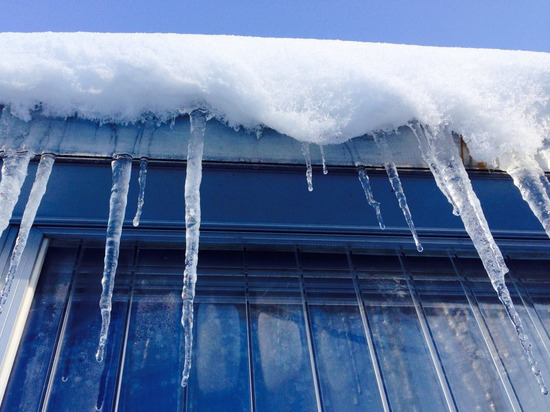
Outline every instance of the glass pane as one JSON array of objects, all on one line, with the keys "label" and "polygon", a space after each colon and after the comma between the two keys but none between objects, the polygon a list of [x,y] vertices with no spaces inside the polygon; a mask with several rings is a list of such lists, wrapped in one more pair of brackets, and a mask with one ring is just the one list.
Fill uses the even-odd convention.
[{"label": "glass pane", "polygon": [[270,411],[317,411],[315,392],[305,329],[304,317],[301,305],[251,305],[251,320],[255,399],[257,412]]},{"label": "glass pane", "polygon": [[53,411],[92,410],[103,405],[110,408],[113,404],[115,396],[116,379],[127,308],[128,284],[128,262],[133,254],[131,250],[121,249],[119,264],[113,296],[111,319],[105,363],[98,363],[95,358],[99,337],[101,318],[98,302],[101,292],[101,280],[103,269],[103,249],[85,249],[81,264],[74,280],[75,284],[65,323],[60,325],[63,334],[58,339],[59,352],[52,371],[51,382],[51,392],[47,400],[47,409]]},{"label": "glass pane", "polygon": [[98,363],[95,358],[98,343],[101,320],[97,299],[78,300],[73,300],[71,307],[65,335],[61,341],[61,349],[58,362],[52,382],[52,390],[49,398],[47,410],[52,411],[91,411],[104,404],[108,407],[113,404],[115,385],[120,343],[122,338],[123,322],[125,311],[125,304],[121,302],[114,302],[110,330],[107,356],[104,363]]},{"label": "glass pane", "polygon": [[312,329],[323,404],[326,411],[373,411],[382,410],[380,396],[366,340],[359,310],[357,306],[316,305],[309,305],[309,311],[312,323]]},{"label": "glass pane", "polygon": [[429,326],[456,403],[459,410],[502,411],[511,410],[511,406],[501,382],[489,351],[459,282],[451,281],[416,281],[418,287]]},{"label": "glass pane", "polygon": [[393,410],[429,411],[446,410],[446,405],[444,397],[431,356],[422,331],[420,323],[409,292],[406,280],[402,278],[396,277],[388,279],[381,278],[361,279],[361,285],[374,344],[390,405]]},{"label": "glass pane", "polygon": [[[525,357],[513,325],[510,321],[503,306],[498,299],[489,281],[484,280],[472,282],[474,291],[484,318],[501,359],[504,364],[517,396],[524,410],[550,410],[550,397],[542,395]],[[519,297],[512,286],[512,282],[508,282],[512,298],[519,314],[526,334],[533,344],[532,348],[533,354],[536,358],[542,371],[548,374],[550,367],[547,354],[545,355],[540,350],[543,346],[536,333],[527,312],[524,308]]]},{"label": "glass pane", "polygon": [[58,327],[63,315],[63,310],[68,294],[73,268],[76,258],[77,248],[50,248],[42,269],[41,280],[37,286],[27,323],[21,341],[25,343],[21,345],[15,360],[13,372],[7,387],[1,411],[31,411],[38,410],[43,390],[44,392],[52,356],[56,343]]},{"label": "glass pane", "polygon": [[119,406],[119,411],[154,410],[164,411],[177,410],[182,410],[183,396],[183,389],[181,385],[181,372],[183,365],[183,332],[180,321],[181,313],[181,300],[180,291],[176,289],[171,291],[160,288],[149,290],[150,284],[142,288],[138,286],[134,292],[131,311],[120,395]]},{"label": "glass pane", "polygon": [[188,394],[188,411],[245,411],[250,410],[250,387],[248,367],[248,350],[245,305],[225,304],[211,304],[204,303],[196,305],[195,314],[193,365],[190,376]]}]

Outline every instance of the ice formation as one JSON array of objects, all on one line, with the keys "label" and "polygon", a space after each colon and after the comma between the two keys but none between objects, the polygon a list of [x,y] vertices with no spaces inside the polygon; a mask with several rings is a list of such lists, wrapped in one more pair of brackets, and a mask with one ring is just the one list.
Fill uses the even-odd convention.
[{"label": "ice formation", "polygon": [[116,155],[112,163],[112,184],[109,208],[109,215],[105,251],[103,276],[101,281],[102,285],[102,292],[99,304],[101,312],[102,321],[98,349],[96,355],[97,362],[102,362],[104,358],[105,347],[108,337],[112,305],[112,298],[118,261],[120,242],[124,220],[127,202],[127,198],[131,174],[132,158],[126,155]]},{"label": "ice formation", "polygon": [[303,153],[306,165],[306,179],[308,190],[309,192],[313,191],[313,180],[312,164],[309,144],[304,142],[303,144],[302,142],[302,153]]},{"label": "ice formation", "polygon": [[[392,142],[383,143],[382,134],[409,124],[416,134],[424,156],[439,187],[453,207],[453,213],[460,216],[511,319],[539,382],[544,387],[504,282],[507,270],[502,255],[493,239],[450,133],[460,133],[476,161],[507,171],[550,236],[550,202],[548,181],[537,159],[550,160],[550,53],[430,47],[332,41],[165,34],[32,33],[1,33],[0,38],[0,106],[15,119],[30,121],[33,117],[60,118],[73,117],[103,123],[124,124],[154,120],[159,124],[193,112],[185,193],[187,240],[182,322],[186,333],[183,385],[188,378],[192,340],[192,306],[197,259],[200,218],[199,190],[205,116],[192,111],[200,107],[227,126],[260,134],[265,127],[302,141],[307,173],[308,188],[312,189],[310,143],[320,145],[324,174],[327,168],[322,145],[344,143],[357,136],[374,135],[382,150],[382,161],[418,249],[421,248],[391,154]],[[120,156],[113,164],[113,182],[102,298],[102,335],[97,359],[101,359],[109,321],[109,298],[116,269],[117,245],[124,215],[132,159]],[[23,144],[5,149],[0,188],[0,233],[7,227],[32,155],[23,145],[27,132],[23,129],[13,140]],[[384,228],[379,203],[374,200],[365,166],[354,148],[350,149],[367,200],[375,209],[380,228]],[[135,222],[139,222],[146,177],[142,168],[138,211]]]},{"label": "ice formation", "polygon": [[27,170],[31,155],[28,151],[17,151],[9,150],[3,155],[2,177],[0,184],[0,237],[9,224],[16,202],[17,204],[21,189],[27,174]]},{"label": "ice formation", "polygon": [[548,236],[550,237],[550,184],[542,169],[534,158],[514,152],[501,155],[499,158],[499,163],[502,169],[506,171],[512,178],[515,184],[519,189],[523,199],[527,202],[533,213],[541,223]]},{"label": "ice formation", "polygon": [[145,195],[146,182],[148,158],[140,158],[140,170],[138,179],[139,187],[139,193],[137,205],[136,213],[133,220],[133,226],[135,227],[139,226],[144,203]]},{"label": "ice formation", "polygon": [[23,253],[26,246],[29,234],[31,229],[43,196],[46,192],[46,188],[52,169],[55,159],[54,155],[48,154],[43,154],[38,165],[35,179],[21,221],[19,230],[10,260],[10,264],[4,282],[0,295],[0,314],[2,312],[8,296]]},{"label": "ice formation", "polygon": [[191,125],[190,137],[188,148],[185,188],[185,216],[186,238],[185,265],[182,294],[183,305],[181,322],[184,329],[185,347],[185,358],[181,385],[186,386],[188,381],[191,367],[191,362],[193,338],[193,305],[195,293],[195,285],[197,278],[197,269],[199,246],[199,239],[201,218],[200,187],[202,176],[202,162],[206,121],[205,115],[199,111],[195,111],[190,115]]},{"label": "ice formation", "polygon": [[391,185],[412,235],[418,251],[422,252],[423,248],[418,237],[407,201],[395,163],[392,161],[391,152],[387,142],[386,135],[384,132],[375,132],[373,136],[382,153],[384,165],[386,171]]},{"label": "ice formation", "polygon": [[323,174],[325,175],[328,174],[328,170],[326,161],[326,157],[324,151],[323,145],[319,145],[320,153],[321,153],[322,163]]},{"label": "ice formation", "polygon": [[528,339],[524,332],[521,319],[512,301],[507,287],[505,283],[505,276],[508,270],[501,252],[494,240],[489,228],[479,201],[473,189],[461,158],[449,132],[446,128],[432,130],[428,127],[413,122],[410,126],[417,138],[425,160],[436,179],[436,182],[440,188],[452,201],[453,207],[457,209],[465,228],[477,251],[494,288],[505,308],[510,319],[514,326],[524,352],[543,394],[548,394],[548,390],[545,384],[540,370],[532,354]]},{"label": "ice formation", "polygon": [[385,224],[384,224],[381,212],[380,203],[374,199],[370,182],[366,169],[363,165],[358,168],[358,177],[364,192],[367,200],[370,206],[374,208],[380,229],[385,230]]}]

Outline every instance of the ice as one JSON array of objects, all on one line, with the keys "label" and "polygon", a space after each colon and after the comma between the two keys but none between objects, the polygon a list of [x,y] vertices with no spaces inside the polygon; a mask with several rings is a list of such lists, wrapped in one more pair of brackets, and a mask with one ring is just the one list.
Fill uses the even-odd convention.
[{"label": "ice", "polygon": [[422,252],[423,248],[417,234],[412,217],[396,166],[392,160],[391,152],[387,141],[386,132],[374,132],[374,139],[381,151],[385,169],[387,173],[389,180],[403,214],[411,232],[418,252]]},{"label": "ice", "polygon": [[323,145],[319,145],[320,153],[321,151],[322,164],[323,174],[326,175],[328,174],[328,170],[327,167],[325,154]]},{"label": "ice", "polygon": [[[547,183],[533,159],[537,152],[549,160],[550,98],[548,83],[549,53],[477,49],[444,48],[341,41],[164,34],[49,33],[0,33],[0,105],[3,115],[27,121],[39,116],[54,119],[75,118],[94,122],[120,124],[143,122],[154,118],[157,125],[172,122],[199,105],[208,108],[208,115],[235,129],[257,133],[270,129],[303,142],[307,168],[308,189],[312,190],[309,144],[320,144],[324,174],[326,163],[322,145],[342,143],[380,130],[391,131],[416,119],[412,126],[439,188],[453,207],[453,212],[461,217],[491,279],[518,330],[518,335],[531,362],[530,351],[503,281],[507,268],[495,243],[452,140],[441,124],[462,135],[472,157],[491,166],[497,162],[508,171],[548,233],[550,208]],[[204,131],[204,115],[191,115],[192,129],[186,185],[186,220],[187,238],[183,322],[186,327],[186,370],[190,367],[192,304],[200,215],[198,188],[200,181],[199,137]],[[0,185],[0,234],[7,227],[25,175],[33,145],[23,145],[30,129],[10,121],[10,127],[0,130],[0,142],[11,140],[18,143],[5,152]],[[419,246],[395,164],[387,157],[383,163],[418,248]],[[353,157],[368,203],[375,209],[380,227],[384,227],[378,202],[374,200],[364,162]],[[121,226],[120,207],[126,196],[115,181],[111,199],[119,201],[118,216],[110,216],[109,233],[117,237],[115,219]],[[111,266],[108,270],[103,292],[109,295],[109,282],[115,276],[116,258],[110,242],[105,249]],[[118,158],[116,175],[129,168],[130,159]],[[146,177],[140,178],[140,204]],[[108,306],[101,316],[108,321]]]},{"label": "ice", "polygon": [[4,307],[11,289],[12,284],[28,239],[29,234],[35,218],[43,196],[46,192],[46,188],[52,169],[55,159],[54,155],[48,154],[43,154],[38,165],[35,179],[22,217],[19,230],[14,248],[11,255],[9,267],[0,296],[0,313],[2,313]]},{"label": "ice", "polygon": [[306,165],[306,178],[308,189],[309,192],[313,191],[312,172],[312,167],[310,151],[309,144],[304,142],[303,144],[302,142],[302,153],[303,153]]},{"label": "ice", "polygon": [[534,214],[541,223],[548,236],[550,237],[550,200],[549,196],[550,190],[550,185],[543,171],[535,159],[517,152],[507,154],[503,154],[499,158],[500,167],[507,172],[512,178],[514,183],[519,189],[523,199],[527,202]]},{"label": "ice", "polygon": [[147,169],[148,159],[144,157],[140,159],[140,169],[138,181],[139,183],[139,193],[136,213],[133,220],[133,226],[138,227],[140,223],[140,219],[142,212],[144,203],[146,183]]},{"label": "ice", "polygon": [[473,243],[479,255],[492,284],[505,308],[509,317],[513,324],[524,352],[543,394],[548,394],[543,378],[531,351],[531,345],[524,332],[521,319],[512,301],[507,287],[505,283],[505,276],[508,271],[501,252],[494,240],[483,213],[480,202],[473,190],[471,183],[450,133],[445,126],[432,130],[415,122],[410,124],[411,129],[417,138],[424,158],[430,168],[438,186],[454,203],[459,213],[465,228]]},{"label": "ice", "polygon": [[104,262],[104,268],[102,280],[102,292],[99,304],[101,312],[102,321],[98,349],[96,355],[97,362],[102,362],[104,358],[105,347],[108,337],[112,304],[112,298],[118,261],[120,242],[125,215],[129,185],[131,175],[132,157],[123,154],[121,155],[115,155],[111,164],[112,168],[112,185],[110,199]]},{"label": "ice", "polygon": [[370,181],[367,173],[365,167],[358,167],[358,177],[368,202],[375,210],[380,229],[385,230],[385,225],[382,218],[380,206],[380,203],[375,200],[373,196],[372,190],[370,185]]},{"label": "ice", "polygon": [[358,177],[362,187],[368,203],[370,205],[374,208],[376,214],[380,229],[385,230],[385,225],[382,218],[380,206],[380,203],[375,200],[372,191],[369,178],[366,170],[365,165],[353,141],[350,141],[345,144],[348,150],[358,171]]},{"label": "ice", "polygon": [[0,183],[0,237],[9,224],[16,202],[17,203],[23,183],[27,174],[28,165],[31,157],[31,153],[27,151],[19,151],[7,150],[3,157],[2,176]]},{"label": "ice", "polygon": [[193,305],[195,294],[195,285],[197,278],[196,270],[198,261],[200,228],[201,218],[200,187],[202,176],[202,161],[206,123],[206,116],[200,111],[193,111],[190,117],[190,138],[188,146],[185,186],[185,215],[186,237],[185,266],[183,281],[182,298],[183,302],[181,322],[184,330],[185,345],[184,354],[184,365],[181,385],[185,387],[188,381],[191,367],[193,336]]}]

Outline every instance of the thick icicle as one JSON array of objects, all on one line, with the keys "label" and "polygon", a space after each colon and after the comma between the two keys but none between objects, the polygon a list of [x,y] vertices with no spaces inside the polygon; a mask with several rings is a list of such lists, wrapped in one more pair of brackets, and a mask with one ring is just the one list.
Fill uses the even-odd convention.
[{"label": "thick icicle", "polygon": [[133,220],[133,226],[135,227],[139,226],[141,214],[143,209],[145,193],[146,182],[147,170],[148,159],[143,157],[140,160],[140,169],[138,181],[139,185],[139,193],[137,206],[136,213]]},{"label": "thick icicle", "polygon": [[25,249],[29,234],[46,188],[52,169],[55,158],[52,154],[43,154],[37,168],[35,180],[32,187],[22,218],[15,245],[11,255],[9,267],[0,296],[0,314],[2,312],[8,296],[24,250]]},{"label": "thick icicle", "polygon": [[383,132],[378,132],[373,134],[376,143],[380,149],[384,160],[384,166],[388,176],[391,185],[412,235],[418,252],[422,252],[423,248],[417,234],[412,217],[402,185],[399,176],[396,165],[391,159],[391,153],[386,138],[386,134]]},{"label": "thick icicle", "polygon": [[499,157],[499,161],[501,168],[509,174],[520,191],[522,198],[526,201],[536,217],[541,223],[548,236],[550,237],[550,184],[543,171],[535,159],[531,157],[517,153],[510,153]]},{"label": "thick icicle", "polygon": [[193,305],[195,293],[195,285],[197,277],[196,271],[198,260],[200,227],[201,219],[200,188],[202,176],[202,161],[206,120],[205,115],[199,111],[194,111],[190,117],[190,138],[188,146],[187,163],[185,185],[185,215],[186,237],[185,265],[182,294],[183,305],[181,322],[184,329],[185,348],[184,353],[184,366],[181,384],[184,388],[188,382],[191,366],[193,338]]},{"label": "thick icicle", "polygon": [[31,155],[28,151],[13,151],[9,150],[3,155],[2,177],[0,184],[0,237],[9,224],[16,202],[17,203],[23,183],[27,174],[27,170]]},{"label": "thick icicle", "polygon": [[108,335],[112,305],[112,300],[116,271],[118,263],[120,241],[121,237],[127,202],[127,198],[131,173],[132,158],[128,155],[116,155],[111,163],[112,169],[112,185],[110,198],[109,213],[104,262],[104,268],[102,280],[102,292],[99,304],[101,312],[102,321],[98,349],[96,355],[96,360],[101,363],[104,358],[105,347]]},{"label": "thick icicle", "polygon": [[328,174],[328,171],[326,163],[326,159],[323,145],[319,145],[320,151],[321,152],[322,164],[323,174],[326,175]]},{"label": "thick icicle", "polygon": [[385,230],[385,225],[382,218],[380,206],[380,203],[375,200],[373,196],[372,190],[370,185],[370,181],[366,171],[365,167],[362,166],[358,168],[358,176],[368,202],[375,210],[380,229]]},{"label": "thick icicle", "polygon": [[306,178],[308,187],[308,191],[313,191],[312,176],[312,167],[310,151],[309,144],[304,142],[303,144],[302,142],[302,151],[305,159],[306,165]]},{"label": "thick icicle", "polygon": [[531,346],[524,332],[521,319],[514,306],[505,282],[505,274],[509,273],[500,250],[493,239],[479,201],[473,190],[472,186],[457,149],[450,135],[445,129],[435,133],[417,123],[413,123],[409,126],[417,138],[424,158],[435,177],[436,183],[440,188],[454,203],[459,213],[468,234],[472,240],[491,282],[506,310],[519,338],[522,348],[540,387],[543,394],[549,394],[543,378],[531,351]]}]

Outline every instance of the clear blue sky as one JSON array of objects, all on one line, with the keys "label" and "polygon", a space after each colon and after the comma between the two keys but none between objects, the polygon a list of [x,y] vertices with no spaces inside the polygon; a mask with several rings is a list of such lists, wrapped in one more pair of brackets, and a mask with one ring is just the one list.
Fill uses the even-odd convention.
[{"label": "clear blue sky", "polygon": [[550,52],[550,0],[417,0],[379,0],[320,1],[308,0],[146,0],[0,0],[0,31],[89,31],[112,32],[162,32],[248,35],[253,36],[319,38],[445,46],[500,48],[530,50]]}]

